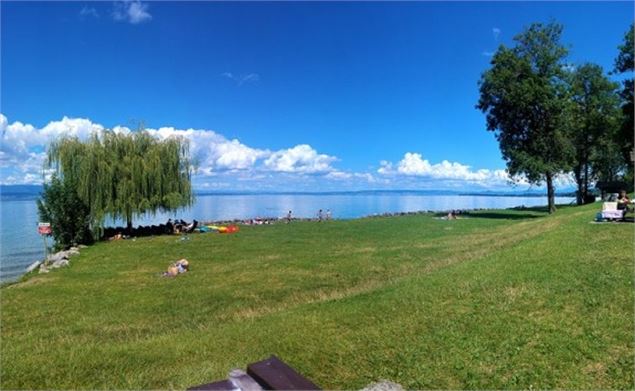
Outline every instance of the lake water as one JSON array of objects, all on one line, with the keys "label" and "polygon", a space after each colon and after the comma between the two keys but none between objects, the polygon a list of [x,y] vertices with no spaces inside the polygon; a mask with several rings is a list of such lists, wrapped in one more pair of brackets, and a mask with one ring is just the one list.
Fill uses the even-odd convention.
[{"label": "lake water", "polygon": [[[180,218],[190,221],[245,219],[260,217],[283,217],[290,209],[295,217],[316,217],[318,209],[330,209],[333,218],[348,219],[389,212],[406,212],[427,210],[434,211],[444,211],[454,209],[507,208],[519,206],[534,206],[546,204],[546,197],[512,197],[490,196],[435,195],[400,193],[361,194],[351,193],[349,194],[319,194],[233,195],[199,195],[191,208],[172,214],[161,214],[145,216],[134,221],[135,225],[143,225],[164,223],[168,218]],[[4,199],[0,201],[0,282],[18,278],[29,264],[44,257],[44,244],[42,239],[37,233],[37,208],[34,198],[27,199]],[[556,203],[569,203],[574,199],[566,197],[556,197]]]}]

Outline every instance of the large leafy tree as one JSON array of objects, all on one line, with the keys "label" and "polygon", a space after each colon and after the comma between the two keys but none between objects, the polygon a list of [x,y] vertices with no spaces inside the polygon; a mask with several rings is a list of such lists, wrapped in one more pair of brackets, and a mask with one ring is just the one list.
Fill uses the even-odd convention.
[{"label": "large leafy tree", "polygon": [[189,156],[189,145],[186,140],[176,137],[160,140],[141,130],[136,132],[126,133],[107,131],[94,135],[86,142],[73,137],[62,138],[51,144],[48,153],[48,164],[56,168],[63,179],[75,184],[78,197],[89,208],[93,226],[100,226],[106,216],[124,219],[131,230],[133,217],[149,212],[164,211],[172,211],[191,204],[193,200],[191,188],[191,162]]},{"label": "large leafy tree", "polygon": [[633,77],[635,52],[634,41],[634,25],[632,24],[624,37],[623,44],[619,46],[619,54],[615,62],[615,72],[620,73],[630,73],[631,77],[624,80],[621,95],[623,100],[622,109],[624,115],[624,119],[620,134],[618,136],[618,141],[622,147],[621,150],[625,161],[627,164],[631,182],[633,178],[633,163],[631,155],[634,151],[635,142],[634,141],[634,88],[635,86]]},{"label": "large leafy tree", "polygon": [[575,150],[573,169],[574,176],[578,187],[577,198],[578,204],[582,204],[589,193],[589,187],[594,181],[599,180],[609,181],[616,180],[619,172],[623,169],[624,165],[620,155],[620,147],[615,141],[621,125],[620,97],[617,93],[618,84],[611,81],[605,76],[601,67],[594,64],[583,64],[575,69],[571,74],[570,85],[570,97],[572,101],[570,127],[572,140]]},{"label": "large leafy tree", "polygon": [[568,51],[560,42],[562,26],[555,23],[546,24],[534,23],[520,34],[514,37],[515,46],[510,48],[501,45],[491,60],[491,68],[483,73],[479,82],[480,98],[477,107],[486,114],[487,130],[495,132],[502,154],[507,164],[507,169],[512,178],[524,177],[531,183],[536,184],[546,182],[548,197],[549,213],[555,212],[555,190],[554,181],[556,174],[571,169],[572,153],[572,146],[566,130],[566,116],[570,102],[567,98],[566,68],[565,59]]}]

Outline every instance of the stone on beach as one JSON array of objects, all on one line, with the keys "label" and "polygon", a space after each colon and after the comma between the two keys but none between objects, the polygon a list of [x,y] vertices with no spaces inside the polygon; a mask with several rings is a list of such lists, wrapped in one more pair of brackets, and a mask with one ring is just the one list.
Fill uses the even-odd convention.
[{"label": "stone on beach", "polygon": [[39,266],[41,265],[43,261],[35,261],[26,268],[26,273],[28,273],[34,270]]},{"label": "stone on beach", "polygon": [[376,383],[371,384],[362,389],[361,391],[403,391],[404,389],[400,384],[385,380],[383,380]]},{"label": "stone on beach", "polygon": [[45,260],[49,263],[53,263],[66,259],[66,260],[70,258],[71,256],[80,254],[80,250],[76,247],[72,247],[68,250],[64,251],[60,251],[56,253],[48,255],[47,260]]},{"label": "stone on beach", "polygon": [[35,269],[39,264],[40,268],[40,273],[47,273],[51,270],[47,268],[47,266],[55,269],[68,266],[70,262],[69,258],[80,253],[78,247],[72,247],[68,250],[64,251],[60,251],[56,253],[48,255],[44,262],[39,261],[29,266],[30,270],[27,268],[27,272]]},{"label": "stone on beach", "polygon": [[47,262],[52,263],[54,263],[63,259],[68,259],[69,256],[67,252],[65,251],[62,251],[55,253],[48,256],[47,258]]},{"label": "stone on beach", "polygon": [[55,262],[50,266],[53,268],[58,268],[62,267],[70,265],[69,264],[69,260],[67,259],[62,259]]}]

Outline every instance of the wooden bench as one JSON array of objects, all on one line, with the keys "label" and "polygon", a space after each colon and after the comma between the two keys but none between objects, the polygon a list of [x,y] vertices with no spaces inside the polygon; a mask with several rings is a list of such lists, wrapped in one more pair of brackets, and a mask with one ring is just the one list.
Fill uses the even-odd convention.
[{"label": "wooden bench", "polygon": [[[252,380],[264,390],[321,390],[318,386],[300,374],[288,365],[274,355],[266,359],[258,362],[248,364],[246,374],[240,375],[238,379],[240,383],[249,385]],[[189,388],[187,390],[234,390],[241,388],[236,385],[236,381],[232,381],[232,375],[229,379],[222,380]],[[252,388],[248,386],[245,388]]]}]

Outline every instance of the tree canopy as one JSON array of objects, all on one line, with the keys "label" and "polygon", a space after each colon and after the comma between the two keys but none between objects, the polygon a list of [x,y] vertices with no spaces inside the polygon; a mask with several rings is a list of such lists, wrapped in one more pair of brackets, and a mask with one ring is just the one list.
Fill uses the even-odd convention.
[{"label": "tree canopy", "polygon": [[618,175],[624,167],[619,146],[615,141],[621,125],[622,117],[619,109],[620,99],[617,93],[618,84],[608,79],[600,66],[587,63],[578,67],[571,73],[570,86],[570,98],[573,104],[569,124],[571,136],[575,151],[573,169],[574,176],[578,186],[578,203],[582,204],[589,192],[589,187],[595,180],[610,181],[617,180]]},{"label": "tree canopy", "polygon": [[479,82],[480,98],[477,107],[486,114],[487,129],[495,133],[509,173],[513,178],[524,177],[531,183],[540,183],[546,180],[547,186],[550,212],[555,211],[554,188],[554,176],[571,168],[573,149],[566,130],[566,114],[569,109],[570,102],[567,98],[566,67],[565,59],[568,51],[560,42],[562,26],[555,23],[546,24],[534,23],[520,34],[514,37],[515,46],[510,49],[501,44],[491,61],[491,68],[484,72]]},{"label": "tree canopy", "polygon": [[48,165],[55,168],[63,179],[74,183],[78,197],[88,207],[94,224],[101,225],[106,216],[124,219],[131,229],[133,217],[149,212],[172,211],[184,206],[190,205],[193,201],[191,186],[191,163],[189,155],[189,145],[186,139],[173,137],[162,140],[153,137],[145,131],[141,130],[127,134],[104,130],[101,134],[94,134],[88,141],[82,141],[74,137],[64,137],[52,143],[48,151]]},{"label": "tree canopy", "polygon": [[633,164],[631,154],[634,150],[635,144],[634,129],[635,125],[634,118],[634,108],[635,104],[634,95],[634,90],[635,86],[632,73],[635,69],[634,64],[635,51],[634,42],[634,26],[633,23],[625,34],[623,44],[619,46],[619,53],[615,63],[615,72],[620,73],[631,73],[631,77],[624,80],[621,95],[623,100],[622,109],[624,116],[624,120],[618,140],[621,146],[622,154],[630,173],[630,181],[632,184],[633,176]]}]

